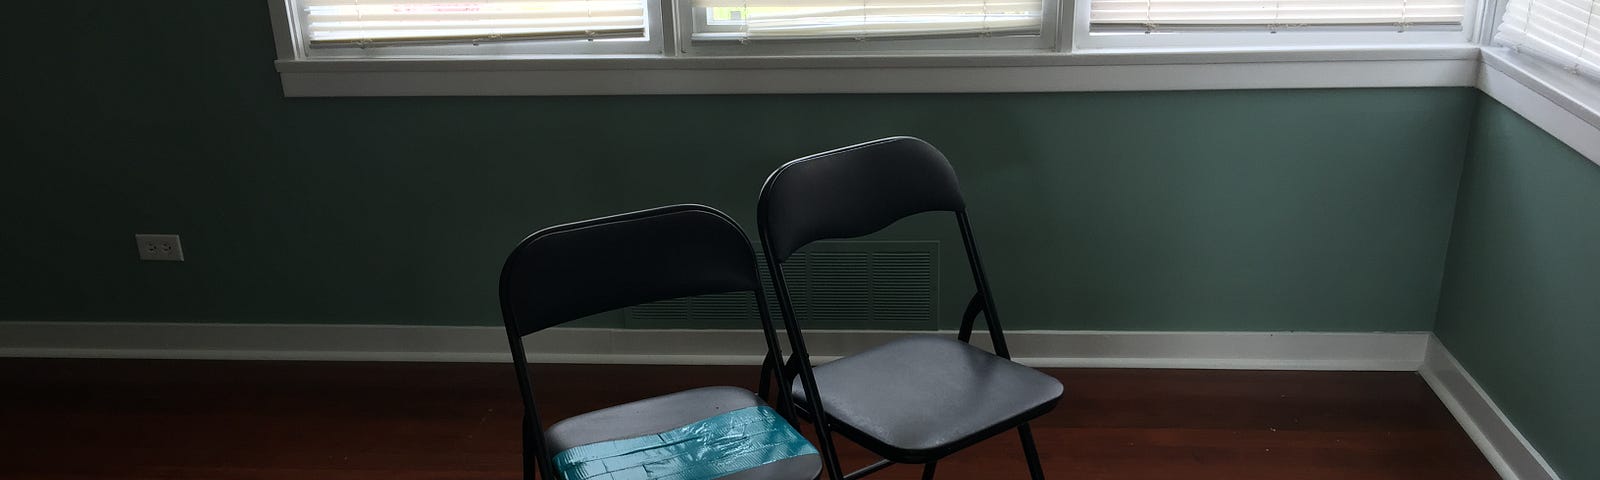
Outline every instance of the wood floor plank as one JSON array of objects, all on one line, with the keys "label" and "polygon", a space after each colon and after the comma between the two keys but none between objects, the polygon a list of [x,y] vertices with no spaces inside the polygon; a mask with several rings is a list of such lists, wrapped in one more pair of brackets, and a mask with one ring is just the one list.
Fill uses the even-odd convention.
[{"label": "wood floor plank", "polygon": [[[54,480],[121,479],[389,479],[520,479],[518,444],[519,407],[511,366],[491,364],[4,359],[0,361],[0,478]],[[1415,373],[1080,369],[1048,369],[1067,389],[1057,410],[1033,423],[1047,476],[1058,479],[1446,479],[1497,479],[1494,471],[1437,398]],[[754,367],[567,365],[535,365],[532,374],[547,422],[613,404],[698,386],[729,385],[753,387]],[[940,462],[939,479],[1027,478],[1016,433],[1006,433]],[[876,458],[847,442],[840,442],[846,466],[864,466]],[[893,466],[871,479],[919,479],[920,466]]]}]

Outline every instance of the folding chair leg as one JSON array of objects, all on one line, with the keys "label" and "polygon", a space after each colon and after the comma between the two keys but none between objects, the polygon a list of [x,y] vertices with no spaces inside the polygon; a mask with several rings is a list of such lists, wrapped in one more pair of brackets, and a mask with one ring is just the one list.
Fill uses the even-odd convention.
[{"label": "folding chair leg", "polygon": [[937,462],[930,462],[924,465],[924,470],[922,476],[922,480],[932,480],[934,479]]},{"label": "folding chair leg", "polygon": [[1027,423],[1023,423],[1018,428],[1019,433],[1030,473],[1031,480],[1043,480],[1044,478],[1042,467],[1031,431],[1030,427]]},{"label": "folding chair leg", "polygon": [[523,439],[522,443],[523,471],[523,476],[524,480],[535,480],[538,476],[536,473],[540,467],[537,459],[538,455],[531,442],[534,434],[531,427],[531,420],[525,417],[522,423],[522,433]]},{"label": "folding chair leg", "polygon": [[771,392],[769,381],[773,379],[773,371],[776,365],[775,356],[769,353],[763,362],[761,367],[757,394],[763,401],[773,402],[773,399],[768,397]]}]

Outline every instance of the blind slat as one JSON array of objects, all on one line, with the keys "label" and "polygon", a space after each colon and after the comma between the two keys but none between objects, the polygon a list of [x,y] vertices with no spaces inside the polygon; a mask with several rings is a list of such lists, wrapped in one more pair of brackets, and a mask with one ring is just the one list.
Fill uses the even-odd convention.
[{"label": "blind slat", "polygon": [[302,0],[306,18],[306,30],[311,46],[345,44],[376,44],[410,42],[451,42],[572,38],[643,38],[645,27],[645,0],[482,0],[441,3],[389,0]]},{"label": "blind slat", "polygon": [[1460,25],[1464,14],[1464,0],[1090,0],[1090,30],[1097,26],[1142,26],[1149,29],[1159,29],[1165,26],[1189,27],[1198,26],[1335,26],[1432,24],[1441,25]]},{"label": "blind slat", "polygon": [[994,35],[1038,35],[1042,29],[1044,4],[1038,0],[692,0],[692,7],[698,9],[710,20],[707,25],[698,25],[693,39],[776,39],[809,40],[917,37],[956,37]]}]

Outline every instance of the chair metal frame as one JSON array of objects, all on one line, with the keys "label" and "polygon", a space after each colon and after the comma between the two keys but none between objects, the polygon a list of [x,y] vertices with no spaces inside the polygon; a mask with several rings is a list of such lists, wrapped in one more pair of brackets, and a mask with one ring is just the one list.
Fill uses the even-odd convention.
[{"label": "chair metal frame", "polygon": [[[535,471],[545,480],[559,480],[553,465],[553,457],[546,447],[545,430],[541,422],[530,377],[523,338],[527,335],[592,314],[660,300],[718,293],[750,292],[755,299],[768,350],[767,358],[782,358],[775,327],[768,313],[768,307],[761,284],[753,250],[748,237],[733,219],[716,209],[702,205],[684,204],[660,207],[553,226],[539,230],[523,239],[508,257],[502,269],[499,287],[500,303],[523,405],[522,431],[524,479],[533,480]],[[738,280],[739,287],[727,289],[715,288],[662,298],[629,299],[619,295],[604,308],[570,318],[527,319],[518,316],[516,304],[527,292],[513,292],[513,278],[519,271],[521,256],[526,250],[539,247],[541,241],[561,234],[684,213],[711,215],[726,223],[744,247],[744,257],[749,259],[746,277]],[[783,397],[776,402],[781,416],[793,424],[795,416],[790,400]],[[780,365],[764,371],[761,384],[765,386],[768,374],[781,381],[786,372]],[[819,434],[825,432],[825,427],[818,427]]]},{"label": "chair metal frame", "polygon": [[[783,273],[783,261],[773,243],[769,213],[769,192],[786,170],[797,165],[838,154],[896,142],[916,142],[925,146],[927,142],[911,137],[890,137],[827,151],[788,162],[774,171],[764,183],[758,206],[758,226],[765,259],[785,327],[791,342],[791,355],[787,363],[770,358],[763,369],[762,398],[766,397],[765,380],[768,371],[778,372],[789,371],[789,378],[777,373],[780,379],[778,397],[787,397],[792,389],[786,388],[791,377],[799,376],[809,404],[795,407],[796,412],[816,425],[825,468],[831,478],[841,480],[858,479],[899,462],[885,458],[847,474],[843,472],[829,432],[836,430],[849,439],[882,455],[875,441],[841,423],[830,421],[823,410],[811,363]],[[957,220],[965,252],[976,289],[964,312],[958,335],[959,342],[970,343],[977,316],[983,315],[996,355],[1006,359],[1011,358],[964,202],[959,207],[920,210],[898,216],[889,225],[919,212],[951,211]],[[1016,425],[1032,480],[1043,480],[1043,471],[1029,424],[1025,421]],[[1005,427],[983,431],[969,437],[969,441],[951,446],[937,458],[924,462],[923,480],[933,479],[938,459],[1011,428]],[[792,246],[793,251],[820,239],[857,237],[871,232],[858,235],[824,236]],[[1041,411],[1024,414],[1028,418],[1035,418],[1054,407],[1053,402]]]}]

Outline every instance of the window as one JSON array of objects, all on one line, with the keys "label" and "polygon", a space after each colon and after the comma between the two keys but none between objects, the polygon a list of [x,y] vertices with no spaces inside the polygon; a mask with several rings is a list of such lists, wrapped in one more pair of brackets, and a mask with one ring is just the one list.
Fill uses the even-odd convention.
[{"label": "window", "polygon": [[571,52],[578,53],[617,53],[659,50],[650,40],[647,18],[650,2],[643,0],[485,0],[442,2],[421,2],[402,0],[298,0],[296,7],[301,26],[301,45],[307,57],[415,55],[469,53],[478,54]]},{"label": "window", "polygon": [[[661,33],[677,26],[682,52],[700,54],[784,54],[864,51],[1037,50],[1053,48],[1058,0],[683,0],[676,2],[657,0],[473,0],[434,2],[411,0],[285,0],[294,27],[294,49],[300,58],[420,57],[449,55],[584,54],[677,54],[662,51]],[[681,5],[683,25],[662,25],[661,5]]]},{"label": "window", "polygon": [[[1047,48],[1053,45],[1037,40],[1045,36],[1047,20],[1054,18],[1045,11],[1055,0],[691,0],[694,23],[689,41],[701,44],[730,43],[747,44],[772,43],[807,43],[818,49],[838,49],[837,44],[871,42],[880,45],[913,45],[906,41],[923,40],[922,47],[936,49],[962,49],[962,42],[930,42],[926,40],[975,39],[965,45],[983,48]],[[992,39],[1028,39],[1003,45]],[[836,46],[814,46],[830,43]]]},{"label": "window", "polygon": [[[820,53],[945,52],[1032,52],[1125,47],[1224,47],[1343,46],[1385,44],[1465,44],[1470,34],[1462,26],[1473,22],[1468,0],[465,0],[434,2],[414,0],[280,0],[286,7],[295,58],[344,58],[582,54],[615,54],[677,56],[784,56]],[[1510,0],[1532,14],[1553,9],[1573,10],[1594,0]],[[1070,35],[1058,43],[1058,30],[1070,27]],[[1517,43],[1550,43],[1556,40],[1524,39]],[[1569,44],[1551,50],[1574,51]]]},{"label": "window", "polygon": [[[1088,9],[1079,13],[1086,21],[1080,22],[1079,39],[1090,46],[1137,46],[1153,44],[1184,46],[1199,44],[1240,44],[1272,45],[1313,43],[1323,44],[1462,42],[1468,39],[1463,26],[1467,11],[1465,0],[1087,0]],[[1448,32],[1448,35],[1426,35],[1430,32]],[[1393,35],[1398,33],[1414,34],[1404,37]]]},{"label": "window", "polygon": [[1600,0],[1510,0],[1494,38],[1496,43],[1555,62],[1573,73],[1583,74],[1592,78],[1600,78]]},{"label": "window", "polygon": [[1366,0],[1352,1],[1318,0],[1093,0],[1091,10],[1091,30],[1096,31],[1133,29],[1142,32],[1156,31],[1238,29],[1276,31],[1300,28],[1355,27],[1376,27],[1399,30],[1426,25],[1460,26],[1463,14],[1463,6],[1460,0]]}]

